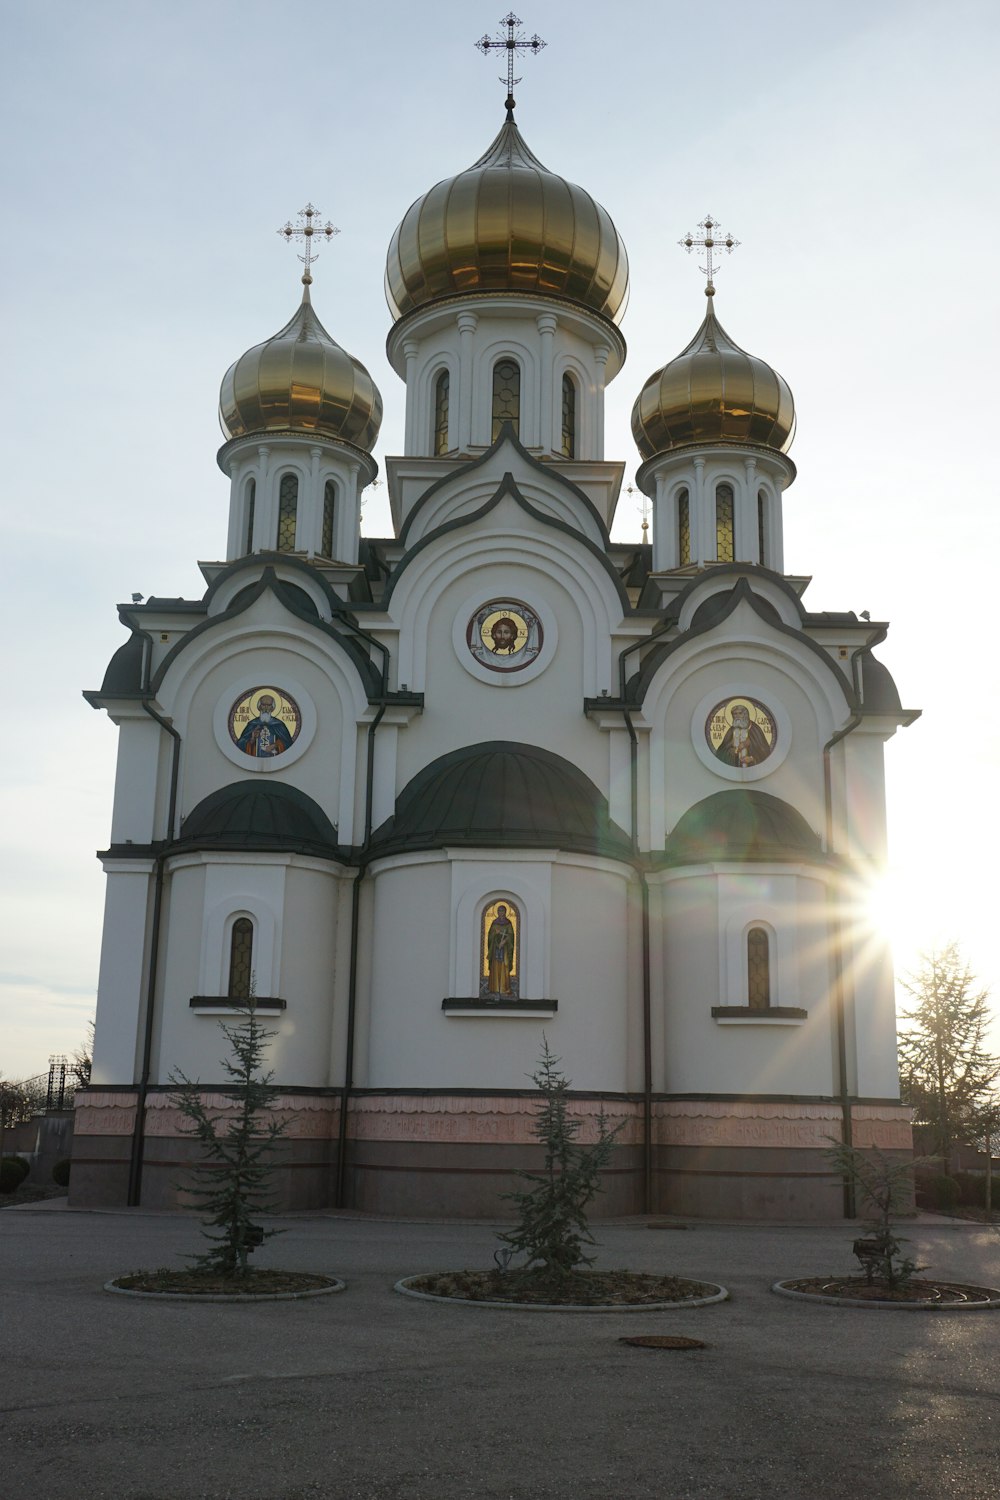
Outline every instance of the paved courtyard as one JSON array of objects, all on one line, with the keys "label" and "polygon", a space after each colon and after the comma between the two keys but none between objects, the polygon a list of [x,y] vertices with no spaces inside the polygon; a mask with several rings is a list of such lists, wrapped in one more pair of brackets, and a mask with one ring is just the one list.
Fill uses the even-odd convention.
[{"label": "paved courtyard", "polygon": [[[302,1302],[232,1306],[152,1303],[106,1295],[102,1281],[132,1269],[177,1264],[199,1245],[198,1225],[187,1217],[139,1212],[91,1213],[42,1206],[0,1213],[0,1290],[4,1335],[0,1485],[5,1500],[403,1500],[694,1500],[904,1500],[995,1500],[1000,1482],[1000,1312],[955,1314],[870,1311],[796,1304],[768,1291],[777,1277],[851,1270],[851,1227],[648,1227],[637,1221],[597,1227],[600,1264],[719,1280],[733,1293],[729,1303],[675,1312],[595,1314],[508,1312],[418,1303],[392,1293],[398,1276],[432,1270],[492,1264],[493,1226],[305,1216],[280,1220],[288,1232],[263,1248],[258,1264],[337,1273],[349,1283],[345,1294]],[[908,1229],[920,1261],[950,1278],[1000,1286],[1000,1231],[934,1219]],[[705,1351],[679,1353],[630,1349],[619,1337],[642,1332],[690,1333],[708,1342]]]}]

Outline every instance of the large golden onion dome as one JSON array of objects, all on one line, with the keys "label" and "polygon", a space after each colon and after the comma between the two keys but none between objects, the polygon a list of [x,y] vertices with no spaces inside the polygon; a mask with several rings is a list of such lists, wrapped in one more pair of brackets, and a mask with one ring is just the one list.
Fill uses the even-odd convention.
[{"label": "large golden onion dome", "polygon": [[785,379],[763,360],[744,351],[730,338],[716,318],[711,294],[705,319],[693,339],[677,357],[649,377],[632,410],[632,434],[644,460],[691,444],[743,443],[761,446],[783,453],[791,446],[795,425],[794,400]]},{"label": "large golden onion dome", "polygon": [[230,438],[279,431],[333,437],[368,452],[375,446],[382,419],[382,398],[367,369],[333,340],[316,316],[306,284],[300,306],[290,321],[274,336],[244,353],[227,371],[220,390],[220,422]]},{"label": "large golden onion dome", "polygon": [[539,293],[572,301],[617,322],[624,313],[628,289],[628,265],[624,245],[608,213],[584,189],[549,171],[527,147],[511,114],[485,154],[468,169],[437,184],[413,203],[393,236],[387,256],[386,296],[395,319],[445,298],[472,293]]}]

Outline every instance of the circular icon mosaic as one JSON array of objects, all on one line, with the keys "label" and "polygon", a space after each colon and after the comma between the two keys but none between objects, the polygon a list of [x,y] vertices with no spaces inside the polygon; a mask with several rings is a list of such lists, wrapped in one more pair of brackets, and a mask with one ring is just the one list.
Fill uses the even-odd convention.
[{"label": "circular icon mosaic", "polygon": [[493,600],[478,608],[467,624],[466,643],[473,658],[481,665],[494,672],[518,672],[534,662],[542,649],[543,633],[540,617],[528,606],[517,600]]},{"label": "circular icon mosaic", "polygon": [[718,702],[708,713],[705,724],[705,739],[714,756],[727,767],[744,768],[760,765],[771,755],[777,742],[777,726],[774,715],[768,707],[753,697],[733,696]]},{"label": "circular icon mosaic", "polygon": [[243,693],[231,707],[228,717],[228,730],[231,741],[245,755],[258,759],[277,757],[291,748],[301,731],[302,715],[297,702],[286,692],[272,686],[260,686]]}]

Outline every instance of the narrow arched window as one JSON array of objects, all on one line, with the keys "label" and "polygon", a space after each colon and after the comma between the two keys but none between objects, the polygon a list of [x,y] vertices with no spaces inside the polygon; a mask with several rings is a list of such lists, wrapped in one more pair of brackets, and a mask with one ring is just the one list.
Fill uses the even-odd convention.
[{"label": "narrow arched window", "polygon": [[480,995],[519,998],[519,981],[521,926],[520,914],[516,904],[504,896],[488,903],[482,914],[480,931],[481,941]]},{"label": "narrow arched window", "polygon": [[716,487],[716,559],[721,562],[732,562],[734,558],[734,498],[732,486],[728,484],[721,484]]},{"label": "narrow arched window", "polygon": [[279,506],[277,540],[277,551],[295,551],[298,490],[298,479],[296,475],[288,473],[281,477],[279,489]]},{"label": "narrow arched window", "polygon": [[762,488],[757,494],[758,554],[758,560],[761,565],[765,565],[767,561],[766,540],[767,536],[766,517],[766,492]]},{"label": "narrow arched window", "polygon": [[564,458],[573,459],[576,455],[576,386],[570,374],[564,374],[562,378],[562,405],[561,451]]},{"label": "narrow arched window", "polygon": [[334,525],[336,486],[333,481],[327,480],[325,484],[324,493],[322,534],[321,543],[321,554],[325,557],[330,558],[334,556]]},{"label": "narrow arched window", "polygon": [[691,542],[689,492],[686,487],[678,492],[677,502],[678,542],[678,554],[679,566],[688,566],[691,561]]},{"label": "narrow arched window", "polygon": [[434,413],[433,454],[440,455],[447,453],[449,445],[450,374],[447,369],[438,374],[434,387]]},{"label": "narrow arched window", "polygon": [[252,478],[247,485],[245,540],[245,553],[249,555],[253,550],[253,541],[255,510],[255,499],[256,483]]},{"label": "narrow arched window", "polygon": [[227,995],[230,999],[246,1001],[250,996],[252,973],[253,923],[248,917],[238,917],[233,924],[230,947],[229,978]]},{"label": "narrow arched window", "polygon": [[753,927],[747,933],[748,1006],[752,1009],[767,1009],[771,1004],[770,987],[770,963],[768,934],[763,927]]},{"label": "narrow arched window", "polygon": [[504,421],[510,423],[516,436],[519,436],[520,390],[520,368],[514,360],[507,358],[499,360],[493,370],[492,435],[494,441],[498,438]]}]

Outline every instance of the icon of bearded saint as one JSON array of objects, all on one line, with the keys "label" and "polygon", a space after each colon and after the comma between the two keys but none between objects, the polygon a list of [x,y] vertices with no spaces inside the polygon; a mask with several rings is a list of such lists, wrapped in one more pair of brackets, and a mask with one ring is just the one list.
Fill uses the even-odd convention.
[{"label": "icon of bearded saint", "polygon": [[517,643],[518,627],[514,620],[507,616],[502,616],[493,623],[490,629],[494,653],[499,654],[505,653],[509,655],[513,653]]},{"label": "icon of bearded saint", "polygon": [[731,711],[731,726],[714,752],[717,758],[727,765],[735,767],[747,767],[754,766],[765,760],[770,753],[771,747],[759,725],[751,721],[748,707],[743,704],[734,704]]}]

